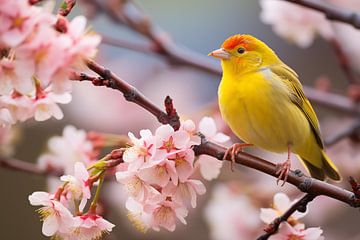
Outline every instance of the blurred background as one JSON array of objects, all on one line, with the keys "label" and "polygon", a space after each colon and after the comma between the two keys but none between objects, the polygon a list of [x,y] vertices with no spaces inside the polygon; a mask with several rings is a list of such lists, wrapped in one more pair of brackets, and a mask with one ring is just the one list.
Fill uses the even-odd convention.
[{"label": "blurred background", "polygon": [[[218,48],[225,38],[236,33],[252,34],[265,42],[290,66],[298,73],[303,84],[314,87],[320,85],[333,92],[346,96],[348,91],[348,83],[337,61],[337,57],[328,41],[318,38],[308,48],[301,48],[275,34],[270,26],[263,23],[259,17],[261,9],[258,1],[248,0],[235,0],[219,1],[215,0],[151,1],[140,0],[136,2],[148,15],[153,23],[161,27],[178,45],[186,47],[206,57],[209,52]],[[274,179],[251,169],[238,166],[235,172],[231,172],[229,166],[225,165],[218,180],[207,182],[207,194],[199,198],[199,206],[191,211],[187,219],[187,227],[177,223],[176,233],[149,231],[146,235],[138,233],[127,219],[121,191],[115,190],[113,184],[108,184],[107,198],[110,209],[108,219],[116,225],[111,239],[220,239],[214,232],[216,227],[221,227],[221,215],[217,209],[228,204],[232,197],[241,198],[250,205],[243,211],[239,207],[234,221],[245,221],[250,207],[254,209],[252,214],[256,219],[261,207],[270,207],[275,192],[286,192],[293,199],[303,195],[292,186],[277,187]],[[217,89],[221,76],[175,62],[170,62],[164,57],[151,53],[131,50],[102,44],[97,57],[98,61],[135,86],[159,106],[161,106],[165,96],[169,95],[173,98],[178,111],[182,116],[197,120],[206,115],[214,115],[221,130],[228,131],[217,112]],[[31,162],[36,162],[39,155],[46,150],[48,138],[54,135],[61,135],[63,127],[70,124],[80,129],[91,130],[110,133],[125,134],[129,131],[136,132],[141,129],[154,129],[159,125],[152,116],[134,104],[126,102],[119,92],[101,87],[94,87],[89,83],[74,83],[73,101],[62,108],[65,116],[62,121],[50,120],[43,123],[28,121],[16,127],[18,143],[15,150],[15,157]],[[41,232],[41,223],[27,199],[28,195],[35,191],[47,188],[47,178],[40,176],[35,176],[0,168],[0,223],[1,239],[45,239]],[[359,212],[339,202],[319,197],[309,205],[310,212],[304,221],[307,227],[320,226],[324,231],[324,235],[328,240],[345,239],[360,239],[360,231],[357,225],[359,218]],[[132,30],[115,23],[105,14],[89,6],[87,1],[80,1],[71,15],[85,14],[89,15],[92,30],[107,37],[125,39],[134,43],[147,44],[149,40]],[[339,167],[344,178],[342,185],[349,189],[346,181],[348,174],[359,178],[360,160],[359,144],[347,138],[328,148],[328,153]],[[321,123],[323,135],[325,139],[351,124],[354,116],[313,104]],[[262,233],[263,224],[259,222],[257,229],[246,229],[239,226],[238,231],[251,231],[250,236],[257,236]],[[230,192],[229,197],[215,202],[214,197],[222,188]],[[272,159],[282,161],[282,156],[256,151],[256,154]],[[252,239],[248,237],[225,237],[222,239]],[[221,65],[216,60],[209,59],[215,67]],[[236,138],[232,136],[234,143]]]}]

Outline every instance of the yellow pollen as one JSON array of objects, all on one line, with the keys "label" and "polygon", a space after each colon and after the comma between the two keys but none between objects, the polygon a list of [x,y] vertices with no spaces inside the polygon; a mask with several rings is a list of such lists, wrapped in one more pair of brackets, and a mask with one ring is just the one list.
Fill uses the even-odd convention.
[{"label": "yellow pollen", "polygon": [[25,20],[26,19],[19,16],[18,16],[14,18],[12,23],[12,27],[15,28],[20,28],[23,24]]},{"label": "yellow pollen", "polygon": [[144,223],[140,220],[140,214],[137,214],[130,212],[127,215],[127,216],[129,220],[138,231],[145,234],[147,232],[148,228],[149,227],[146,227]]}]

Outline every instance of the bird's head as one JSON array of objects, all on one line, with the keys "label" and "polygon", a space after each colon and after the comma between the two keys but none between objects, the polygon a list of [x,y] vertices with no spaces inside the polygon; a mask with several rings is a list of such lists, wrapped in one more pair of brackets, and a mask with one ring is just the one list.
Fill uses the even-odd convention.
[{"label": "bird's head", "polygon": [[254,37],[250,35],[242,35],[238,34],[230,37],[223,42],[220,49],[215,50],[208,55],[216,58],[221,59],[223,69],[224,73],[241,74],[252,71],[257,70],[263,67],[278,63],[280,60],[276,55],[266,44]]}]

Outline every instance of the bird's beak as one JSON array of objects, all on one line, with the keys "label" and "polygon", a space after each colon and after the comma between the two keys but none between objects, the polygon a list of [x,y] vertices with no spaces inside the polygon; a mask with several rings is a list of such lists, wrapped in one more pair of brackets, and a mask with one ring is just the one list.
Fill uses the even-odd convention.
[{"label": "bird's beak", "polygon": [[208,56],[210,56],[223,60],[229,59],[230,57],[230,53],[228,53],[225,49],[221,48],[216,50],[215,50],[208,54]]}]

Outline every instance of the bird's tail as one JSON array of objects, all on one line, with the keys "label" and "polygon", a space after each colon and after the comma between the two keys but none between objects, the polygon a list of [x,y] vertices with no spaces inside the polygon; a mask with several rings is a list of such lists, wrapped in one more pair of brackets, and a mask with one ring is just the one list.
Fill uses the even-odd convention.
[{"label": "bird's tail", "polygon": [[321,150],[322,169],[310,163],[310,161],[300,157],[311,176],[315,178],[320,180],[324,180],[326,176],[333,180],[338,181],[342,180],[341,179],[338,169],[328,156],[327,156],[325,152]]}]

